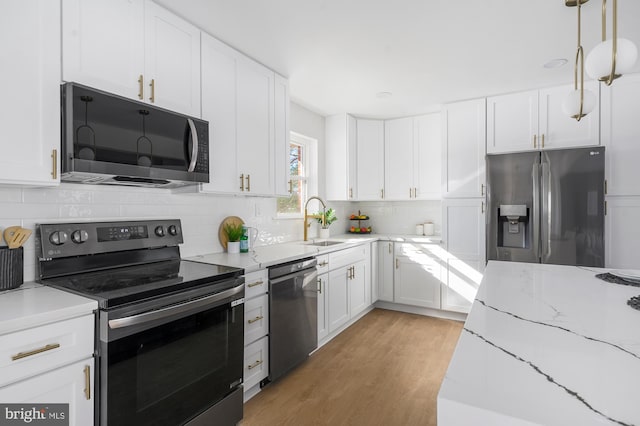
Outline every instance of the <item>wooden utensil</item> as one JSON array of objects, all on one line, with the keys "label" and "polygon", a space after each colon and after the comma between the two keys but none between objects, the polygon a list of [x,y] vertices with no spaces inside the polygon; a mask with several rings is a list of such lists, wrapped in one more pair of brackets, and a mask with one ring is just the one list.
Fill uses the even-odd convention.
[{"label": "wooden utensil", "polygon": [[31,235],[32,231],[24,228],[18,227],[10,227],[5,230],[4,235],[6,241],[9,249],[15,249],[23,246]]},{"label": "wooden utensil", "polygon": [[17,230],[20,229],[20,226],[12,226],[8,227],[4,230],[3,235],[4,239],[8,246],[12,238],[12,237]]},{"label": "wooden utensil", "polygon": [[229,216],[224,219],[221,223],[219,227],[219,231],[218,233],[220,242],[224,249],[227,249],[228,237],[224,227],[227,225],[236,225],[240,224],[241,226],[245,222],[240,218],[236,216]]}]

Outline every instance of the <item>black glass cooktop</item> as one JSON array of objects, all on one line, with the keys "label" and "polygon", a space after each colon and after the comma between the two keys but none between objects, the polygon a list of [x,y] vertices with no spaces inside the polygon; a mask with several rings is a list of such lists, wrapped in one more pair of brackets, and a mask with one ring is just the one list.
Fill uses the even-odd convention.
[{"label": "black glass cooktop", "polygon": [[210,286],[212,294],[233,286],[233,280],[243,273],[242,269],[219,265],[215,265],[182,260],[168,260],[143,265],[115,268],[47,279],[40,281],[45,284],[98,300],[100,307],[104,309],[123,305],[129,303],[141,301],[197,287]]}]

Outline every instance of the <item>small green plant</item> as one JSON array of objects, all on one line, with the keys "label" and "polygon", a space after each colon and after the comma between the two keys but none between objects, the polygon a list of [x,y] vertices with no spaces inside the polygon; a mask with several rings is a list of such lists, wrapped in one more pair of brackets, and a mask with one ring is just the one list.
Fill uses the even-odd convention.
[{"label": "small green plant", "polygon": [[[324,224],[323,229],[328,229],[330,225],[338,219],[336,215],[335,210],[331,208],[330,208],[325,211],[324,216]],[[322,218],[317,218],[318,223],[322,224]],[[322,216],[323,212],[319,211],[316,215]]]},{"label": "small green plant", "polygon": [[240,240],[243,234],[243,229],[242,224],[225,224],[224,229],[227,235],[228,239],[228,241],[233,242],[241,241]]}]

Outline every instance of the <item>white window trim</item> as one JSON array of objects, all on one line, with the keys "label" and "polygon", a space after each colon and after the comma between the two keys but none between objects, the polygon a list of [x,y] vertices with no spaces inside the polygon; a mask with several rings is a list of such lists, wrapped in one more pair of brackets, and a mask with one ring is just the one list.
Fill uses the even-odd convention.
[{"label": "white window trim", "polygon": [[[307,196],[317,194],[318,188],[318,143],[317,139],[306,136],[296,132],[290,131],[290,141],[303,146],[306,154],[303,158],[304,167],[307,171]],[[276,217],[278,219],[304,219],[304,213],[281,213],[277,212]]]}]

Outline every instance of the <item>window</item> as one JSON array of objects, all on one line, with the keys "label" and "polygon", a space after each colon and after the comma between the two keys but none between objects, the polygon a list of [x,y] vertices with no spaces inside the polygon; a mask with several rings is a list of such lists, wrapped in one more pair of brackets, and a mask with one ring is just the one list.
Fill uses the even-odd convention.
[{"label": "window", "polygon": [[309,195],[317,193],[317,140],[292,132],[291,132],[290,137],[289,162],[289,188],[290,196],[278,198],[277,203],[278,216],[296,218],[301,217],[304,213],[304,204]]}]

